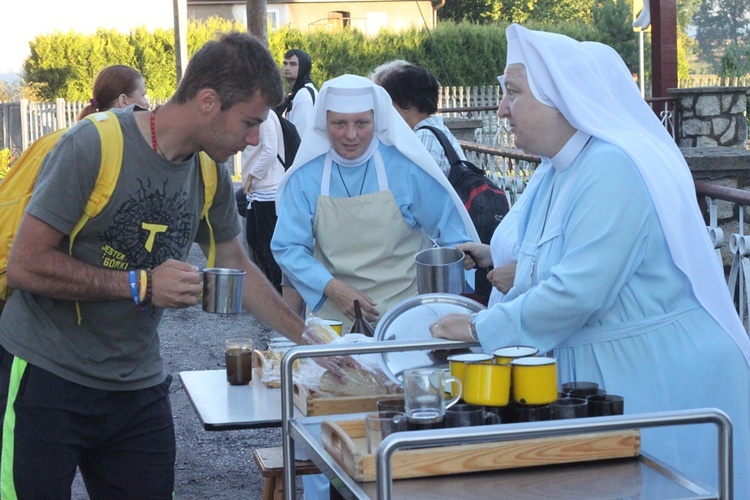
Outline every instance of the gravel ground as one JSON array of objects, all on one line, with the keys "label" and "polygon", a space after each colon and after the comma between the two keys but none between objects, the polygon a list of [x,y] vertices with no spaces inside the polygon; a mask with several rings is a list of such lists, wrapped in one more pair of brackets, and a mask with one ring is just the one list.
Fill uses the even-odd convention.
[{"label": "gravel ground", "polygon": [[[178,376],[179,371],[217,369],[224,369],[224,340],[232,337],[249,335],[254,341],[254,345],[264,347],[272,332],[248,314],[226,317],[205,313],[198,306],[188,309],[167,311],[160,326],[161,350],[173,379],[171,397],[177,443],[175,499],[261,499],[264,481],[252,457],[253,449],[281,446],[281,428],[223,431],[205,431],[185,394]],[[201,268],[205,266],[205,260],[198,247],[194,246],[188,261]],[[84,500],[88,498],[79,476],[73,486],[73,499]],[[302,499],[302,491],[298,486],[297,497]]]}]

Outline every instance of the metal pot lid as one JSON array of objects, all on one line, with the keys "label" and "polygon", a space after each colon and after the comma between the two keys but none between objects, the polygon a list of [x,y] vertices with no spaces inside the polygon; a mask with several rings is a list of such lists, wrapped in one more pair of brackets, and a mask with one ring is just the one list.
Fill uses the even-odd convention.
[{"label": "metal pot lid", "polygon": [[[451,313],[472,314],[486,308],[480,303],[461,295],[436,293],[419,295],[405,300],[393,307],[378,321],[375,331],[374,338],[379,341],[435,340],[429,330],[429,325],[439,318]],[[448,356],[456,354],[472,352],[482,353],[481,347],[470,349],[459,349],[434,351],[383,352],[380,359],[383,372],[396,383],[402,385],[403,371],[415,368],[436,368],[445,369],[449,368]]]}]

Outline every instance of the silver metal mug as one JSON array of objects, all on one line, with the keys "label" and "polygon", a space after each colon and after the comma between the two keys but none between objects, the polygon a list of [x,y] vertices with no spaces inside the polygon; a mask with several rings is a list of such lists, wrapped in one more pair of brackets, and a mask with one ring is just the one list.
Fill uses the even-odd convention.
[{"label": "silver metal mug", "polygon": [[203,270],[203,297],[202,302],[204,311],[212,313],[225,314],[237,314],[242,312],[242,296],[245,271],[237,269],[219,268],[207,268]]},{"label": "silver metal mug", "polygon": [[465,284],[465,273],[463,267],[464,252],[453,248],[440,247],[423,250],[416,254],[415,259],[417,270],[418,294],[437,293],[461,294],[464,290]]}]

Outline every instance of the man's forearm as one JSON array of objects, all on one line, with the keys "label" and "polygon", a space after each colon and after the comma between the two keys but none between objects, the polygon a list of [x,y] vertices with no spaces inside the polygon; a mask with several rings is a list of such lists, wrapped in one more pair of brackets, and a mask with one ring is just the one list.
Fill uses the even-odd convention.
[{"label": "man's forearm", "polygon": [[127,299],[131,297],[128,273],[124,271],[119,271],[96,267],[78,260],[56,249],[49,249],[16,257],[9,261],[8,274],[8,284],[13,288],[56,299],[76,301],[99,301]]}]

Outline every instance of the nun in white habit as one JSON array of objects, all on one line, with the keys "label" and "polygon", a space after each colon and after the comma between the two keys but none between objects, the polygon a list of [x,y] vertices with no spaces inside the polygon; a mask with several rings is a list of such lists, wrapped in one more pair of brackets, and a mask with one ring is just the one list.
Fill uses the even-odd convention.
[{"label": "nun in white habit", "polygon": [[[560,381],[594,381],[608,392],[624,396],[626,414],[700,408],[718,408],[730,415],[734,436],[734,498],[750,498],[750,393],[750,342],[735,310],[696,201],[692,177],[679,149],[641,96],[625,64],[612,48],[598,43],[579,42],[562,35],[528,30],[516,24],[507,27],[508,56],[504,77],[500,77],[505,92],[497,114],[510,120],[518,146],[528,153],[541,155],[552,167],[541,173],[518,215],[519,255],[514,285],[502,302],[472,316],[449,314],[430,326],[434,336],[464,341],[475,334],[487,352],[505,345],[534,345],[543,352],[554,350]],[[695,480],[717,486],[717,431],[710,425],[644,430],[642,449]]]},{"label": "nun in white habit", "polygon": [[322,318],[342,320],[346,332],[354,316],[354,300],[359,300],[366,318],[372,322],[394,305],[417,294],[415,256],[417,252],[434,244],[450,247],[479,239],[470,218],[459,198],[422,144],[393,107],[386,91],[362,76],[344,75],[324,83],[315,105],[313,126],[304,136],[293,165],[282,180],[277,193],[277,223],[272,243],[274,257],[314,314]]}]

